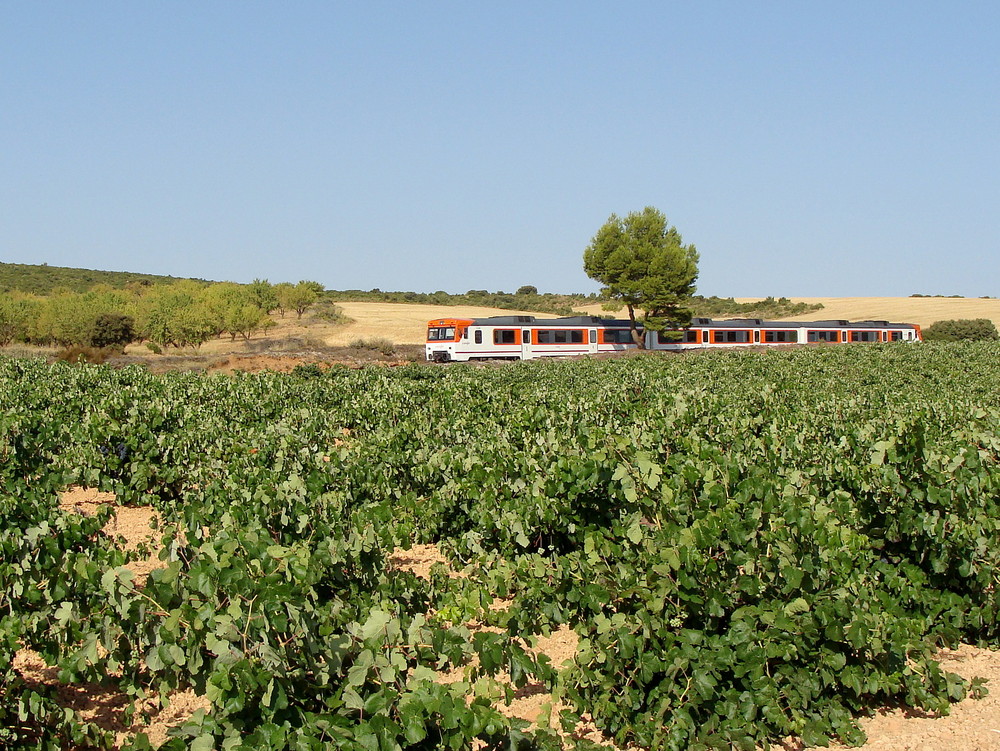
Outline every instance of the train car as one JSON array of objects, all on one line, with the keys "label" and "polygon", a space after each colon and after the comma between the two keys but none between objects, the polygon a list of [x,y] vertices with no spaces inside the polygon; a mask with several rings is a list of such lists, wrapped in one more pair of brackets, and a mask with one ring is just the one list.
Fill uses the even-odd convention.
[{"label": "train car", "polygon": [[675,350],[816,343],[836,344],[866,342],[922,341],[922,334],[919,325],[875,320],[853,322],[844,320],[804,321],[769,321],[758,319],[732,319],[719,321],[706,318],[693,318],[690,325],[682,329],[659,332],[645,332],[647,348],[655,350]]},{"label": "train car", "polygon": [[630,322],[626,320],[610,320],[592,316],[577,316],[552,319],[540,319],[525,314],[474,319],[445,318],[428,321],[426,360],[442,362],[487,359],[506,359],[517,360],[614,352],[636,347],[630,333]]}]

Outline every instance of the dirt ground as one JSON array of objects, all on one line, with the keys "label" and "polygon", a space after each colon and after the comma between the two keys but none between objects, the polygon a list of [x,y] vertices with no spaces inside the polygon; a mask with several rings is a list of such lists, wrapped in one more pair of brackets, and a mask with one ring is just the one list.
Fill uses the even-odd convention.
[{"label": "dirt ground", "polygon": [[[881,710],[860,721],[869,738],[862,748],[871,751],[1000,751],[1000,653],[965,645],[955,650],[942,650],[939,657],[945,668],[968,679],[983,677],[991,694],[980,700],[968,699],[953,706],[948,717],[934,717],[899,709]],[[209,709],[208,701],[190,691],[175,693],[162,711],[147,705],[145,720],[139,711],[135,722],[127,727],[121,716],[128,699],[103,686],[59,686],[55,669],[47,667],[38,655],[24,649],[16,655],[15,668],[30,683],[56,686],[64,705],[80,712],[82,717],[116,734],[119,744],[129,733],[147,732],[154,747],[166,740],[167,729],[184,721],[199,709]],[[159,564],[158,534],[152,527],[158,516],[152,508],[118,507],[115,515],[104,528],[105,533],[119,540],[124,549],[137,550],[143,545],[147,554],[129,565],[136,572],[138,584]],[[543,686],[530,684],[516,691],[512,705],[500,709],[509,715],[535,723],[549,711],[557,712],[560,708]],[[434,563],[449,564],[435,545],[421,545],[393,552],[389,564],[427,578]],[[539,638],[532,651],[548,655],[554,665],[561,666],[571,660],[576,651],[578,636],[565,626],[548,636]],[[113,495],[75,487],[64,494],[60,506],[66,510],[91,515],[103,503],[114,503]],[[598,742],[605,742],[593,726],[583,725],[577,731]],[[791,739],[781,746],[787,751],[806,751],[801,744]],[[461,679],[462,670],[440,676],[443,682]]]}]

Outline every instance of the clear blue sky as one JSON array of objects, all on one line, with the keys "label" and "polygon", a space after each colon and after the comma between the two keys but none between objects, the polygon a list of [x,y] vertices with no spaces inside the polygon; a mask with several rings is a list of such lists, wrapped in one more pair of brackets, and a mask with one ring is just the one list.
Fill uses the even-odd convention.
[{"label": "clear blue sky", "polygon": [[0,5],[0,260],[242,281],[315,279],[330,288],[432,291],[513,290],[526,283],[554,292],[598,290],[582,271],[582,251],[607,216],[655,205],[701,253],[699,292],[724,296],[1000,294],[1000,3],[992,2],[448,2],[71,2],[11,0]]}]

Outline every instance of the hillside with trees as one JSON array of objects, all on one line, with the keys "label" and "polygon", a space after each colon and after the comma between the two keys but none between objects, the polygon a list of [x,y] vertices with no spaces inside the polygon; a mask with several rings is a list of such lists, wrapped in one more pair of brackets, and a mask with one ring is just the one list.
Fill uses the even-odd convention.
[{"label": "hillside with trees", "polygon": [[[133,286],[150,286],[154,284],[171,284],[186,279],[176,277],[128,272],[94,270],[37,264],[37,265],[0,262],[0,293],[21,292],[36,295],[48,295],[61,290],[80,293],[86,292],[99,285],[120,289]],[[187,279],[204,285],[211,282],[200,279]]]}]

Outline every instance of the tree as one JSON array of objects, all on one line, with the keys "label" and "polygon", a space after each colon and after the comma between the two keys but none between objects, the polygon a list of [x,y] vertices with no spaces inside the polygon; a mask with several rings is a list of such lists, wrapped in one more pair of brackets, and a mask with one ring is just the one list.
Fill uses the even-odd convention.
[{"label": "tree", "polygon": [[593,238],[584,253],[584,268],[588,276],[604,285],[602,293],[611,300],[606,308],[614,311],[624,306],[628,309],[633,340],[640,348],[644,348],[644,341],[638,330],[635,311],[643,311],[642,325],[648,330],[661,330],[672,325],[684,325],[690,321],[691,313],[685,307],[695,291],[699,257],[694,245],[684,245],[680,233],[668,223],[663,213],[652,207],[646,207],[640,212],[631,212],[623,219],[613,213]]},{"label": "tree", "polygon": [[132,317],[119,312],[106,312],[98,315],[91,326],[89,345],[100,348],[115,347],[124,352],[124,347],[135,339],[134,321]]},{"label": "tree", "polygon": [[0,346],[6,346],[17,340],[25,340],[29,330],[29,322],[37,318],[39,303],[19,295],[15,296],[0,294]]},{"label": "tree", "polygon": [[322,291],[322,286],[317,283],[303,280],[294,286],[283,286],[278,290],[281,297],[281,308],[295,310],[300,320],[305,311],[317,301],[319,294],[317,287]]},{"label": "tree", "polygon": [[537,295],[539,290],[533,285],[524,285],[519,287],[515,294],[518,296]]},{"label": "tree", "polygon": [[923,331],[923,338],[927,341],[991,341],[1000,339],[996,326],[991,319],[954,319],[952,320],[939,320]]},{"label": "tree", "polygon": [[247,286],[250,296],[251,303],[265,313],[268,314],[280,306],[274,287],[265,279],[254,279],[252,283]]}]

